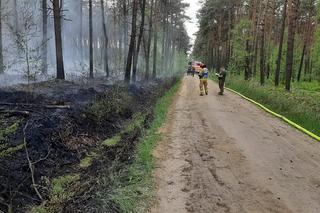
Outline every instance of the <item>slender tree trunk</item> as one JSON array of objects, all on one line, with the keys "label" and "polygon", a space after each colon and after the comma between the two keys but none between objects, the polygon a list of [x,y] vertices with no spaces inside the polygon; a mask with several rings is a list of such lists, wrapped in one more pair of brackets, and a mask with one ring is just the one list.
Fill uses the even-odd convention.
[{"label": "slender tree trunk", "polygon": [[301,79],[301,75],[303,66],[304,59],[305,57],[306,47],[306,42],[303,47],[303,49],[300,62],[298,74],[297,79],[297,80],[299,83]]},{"label": "slender tree trunk", "polygon": [[126,83],[130,83],[131,77],[131,73],[133,54],[135,49],[136,31],[137,14],[138,6],[138,0],[133,0],[132,19],[131,35],[129,47],[127,60],[125,74],[125,79],[124,79]]},{"label": "slender tree trunk", "polygon": [[159,1],[161,2],[162,24],[162,40],[161,57],[161,67],[160,69],[162,73],[164,69],[165,71],[165,62],[166,64],[165,57],[166,52],[165,48],[167,36],[166,31],[167,33],[168,17],[167,19],[168,14],[167,7],[167,1],[169,0],[162,0],[164,1]]},{"label": "slender tree trunk", "polygon": [[294,50],[295,32],[296,11],[296,9],[297,5],[295,1],[296,0],[288,0],[289,9],[289,13],[288,32],[287,53],[286,68],[286,78],[285,87],[287,91],[290,91],[291,89],[291,85],[293,69]]},{"label": "slender tree trunk", "polygon": [[263,9],[264,13],[263,18],[261,25],[261,33],[260,50],[260,85],[264,85],[265,83],[265,76],[266,72],[265,67],[265,42],[266,20],[266,16],[268,8],[268,1],[267,3],[263,2]]},{"label": "slender tree trunk", "polygon": [[60,1],[58,0],[53,0],[54,21],[55,35],[56,54],[57,72],[57,79],[59,79],[64,80],[65,78],[64,66],[63,57],[62,38],[61,33],[61,20]]},{"label": "slender tree trunk", "polygon": [[285,0],[284,3],[283,13],[283,17],[281,29],[280,40],[278,53],[278,57],[276,63],[275,80],[275,86],[278,86],[280,82],[280,76],[281,62],[282,56],[283,44],[285,29],[286,22],[287,6],[287,1],[289,0]]},{"label": "slender tree trunk", "polygon": [[2,0],[0,0],[0,74],[3,74],[4,72],[4,68],[3,53],[3,46],[2,31]]},{"label": "slender tree trunk", "polygon": [[[128,54],[128,19],[127,4],[127,0],[123,0],[123,27],[124,25],[123,30],[124,47],[124,49],[123,50],[125,55]],[[124,56],[124,65],[126,66],[127,61],[126,60]]]},{"label": "slender tree trunk", "polygon": [[132,79],[134,83],[136,80],[137,67],[138,63],[140,49],[143,35],[144,31],[145,15],[146,0],[142,0],[140,1],[141,11],[141,21],[139,33],[138,40],[136,47],[136,51],[134,52],[133,61],[133,72]]},{"label": "slender tree trunk", "polygon": [[102,20],[103,29],[104,39],[104,49],[103,53],[104,63],[104,68],[107,78],[109,78],[109,73],[108,56],[108,47],[109,39],[107,34],[107,30],[105,18],[104,4],[104,0],[100,0],[101,4]]},{"label": "slender tree trunk", "polygon": [[157,49],[158,45],[158,38],[157,25],[155,22],[153,37],[154,35],[153,42],[153,71],[152,78],[155,79],[156,79],[157,75],[157,55],[158,47]]},{"label": "slender tree trunk", "polygon": [[17,0],[13,0],[13,4],[14,10],[13,8],[14,15],[13,20],[14,18],[14,24],[17,30],[17,28],[19,23],[18,22],[18,15],[17,4]]},{"label": "slender tree trunk", "polygon": [[247,39],[246,44],[246,55],[247,53],[246,59],[245,74],[245,80],[249,80],[250,78],[251,66],[250,68],[251,62],[250,64],[251,58],[251,52],[250,43],[249,39]]},{"label": "slender tree trunk", "polygon": [[94,78],[93,63],[93,22],[92,5],[92,0],[89,0],[89,55],[90,65],[89,70],[90,68],[90,78],[92,79]]},{"label": "slender tree trunk", "polygon": [[79,34],[80,38],[80,56],[81,64],[83,64],[84,57],[83,50],[83,44],[84,46],[83,41],[84,43],[83,36],[83,0],[80,0],[80,18],[79,16],[80,20],[80,27],[79,32],[80,30]]},{"label": "slender tree trunk", "polygon": [[42,10],[43,28],[42,49],[42,74],[47,74],[48,64],[47,60],[48,42],[48,23],[47,6],[47,0],[42,0]]},{"label": "slender tree trunk", "polygon": [[147,80],[148,81],[150,77],[150,59],[151,45],[153,30],[153,18],[152,16],[154,15],[153,11],[154,4],[154,0],[151,0],[150,5],[151,3],[150,8],[149,25],[149,30],[147,43],[146,52],[146,57],[145,61],[146,65],[145,80]]}]

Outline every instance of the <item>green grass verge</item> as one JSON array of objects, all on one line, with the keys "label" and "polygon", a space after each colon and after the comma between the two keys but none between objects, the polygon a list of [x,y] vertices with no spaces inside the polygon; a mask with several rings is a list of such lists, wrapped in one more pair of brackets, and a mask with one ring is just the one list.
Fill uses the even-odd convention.
[{"label": "green grass verge", "polygon": [[50,198],[48,201],[44,202],[39,206],[33,207],[30,211],[30,213],[51,213],[62,212],[63,210],[61,204],[65,202],[73,196],[75,192],[75,189],[80,186],[77,186],[80,180],[80,175],[78,174],[66,174],[68,175],[61,176],[56,178],[52,180],[51,184],[49,198]]},{"label": "green grass verge", "polygon": [[138,145],[135,159],[133,164],[125,171],[113,177],[112,180],[114,186],[111,192],[107,194],[103,194],[102,196],[106,196],[120,207],[121,212],[146,212],[150,204],[154,197],[154,183],[152,174],[155,166],[155,161],[152,153],[157,141],[159,141],[160,137],[158,130],[164,122],[170,105],[171,105],[174,95],[179,89],[181,83],[179,80],[157,103],[154,110],[154,118],[150,128],[144,131]]},{"label": "green grass verge", "polygon": [[317,90],[319,85],[317,86],[314,82],[311,87],[307,87],[308,83],[295,83],[292,92],[288,92],[284,90],[282,86],[277,88],[272,85],[273,84],[268,83],[264,86],[260,86],[257,81],[246,81],[242,80],[240,76],[229,76],[227,80],[226,86],[241,93],[249,98],[254,100],[262,104],[270,109],[275,112],[284,116],[313,133],[320,136],[320,94]]}]

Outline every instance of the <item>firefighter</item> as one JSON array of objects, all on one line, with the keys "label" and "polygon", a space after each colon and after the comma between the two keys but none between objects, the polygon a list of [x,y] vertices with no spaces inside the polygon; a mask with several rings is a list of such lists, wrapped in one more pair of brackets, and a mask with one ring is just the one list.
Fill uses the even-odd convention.
[{"label": "firefighter", "polygon": [[208,82],[209,72],[206,66],[207,65],[202,65],[199,71],[200,87],[200,96],[204,96],[204,94],[208,95]]},{"label": "firefighter", "polygon": [[219,80],[219,84],[220,92],[217,94],[222,95],[224,94],[224,90],[225,82],[227,74],[226,69],[223,67],[222,67],[219,74],[217,74]]}]

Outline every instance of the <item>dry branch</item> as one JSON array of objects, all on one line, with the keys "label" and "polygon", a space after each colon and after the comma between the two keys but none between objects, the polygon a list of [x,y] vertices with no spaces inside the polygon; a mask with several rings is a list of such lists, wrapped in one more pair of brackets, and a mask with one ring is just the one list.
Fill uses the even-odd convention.
[{"label": "dry branch", "polygon": [[34,166],[29,156],[28,148],[27,147],[26,136],[25,132],[26,134],[26,129],[28,125],[28,121],[23,129],[24,141],[24,145],[27,159],[29,167],[31,173],[32,185],[37,195],[42,202],[43,199],[40,193],[37,188],[37,186],[35,182],[34,173]]},{"label": "dry branch", "polygon": [[30,114],[30,112],[28,111],[12,110],[2,109],[0,109],[0,113],[4,113],[14,115],[18,115],[29,116]]},{"label": "dry branch", "polygon": [[4,106],[21,107],[37,107],[51,109],[69,109],[72,107],[69,105],[42,105],[36,104],[20,103],[12,103],[0,102],[0,106]]}]

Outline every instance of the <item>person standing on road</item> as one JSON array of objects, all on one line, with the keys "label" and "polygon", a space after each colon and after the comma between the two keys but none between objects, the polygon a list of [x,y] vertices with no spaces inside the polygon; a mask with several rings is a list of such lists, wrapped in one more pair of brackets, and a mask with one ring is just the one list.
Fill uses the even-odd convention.
[{"label": "person standing on road", "polygon": [[227,74],[226,69],[223,67],[222,67],[219,74],[217,74],[219,80],[219,84],[220,92],[217,94],[222,95],[224,94],[224,90],[225,82]]},{"label": "person standing on road", "polygon": [[208,82],[209,72],[206,66],[207,65],[202,65],[200,70],[199,71],[200,87],[200,96],[204,96],[204,92],[207,96],[208,94]]}]

